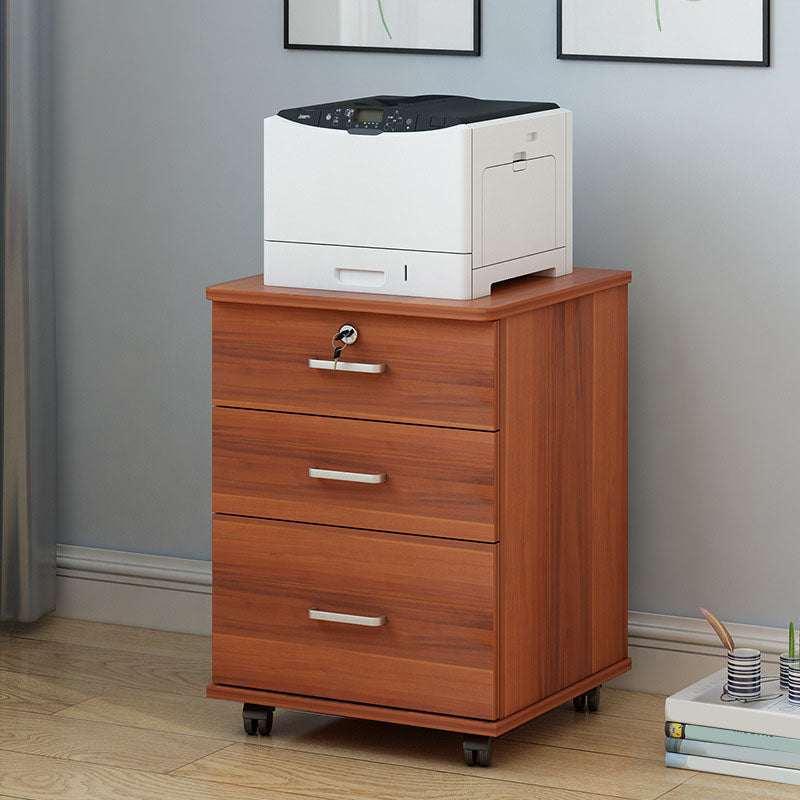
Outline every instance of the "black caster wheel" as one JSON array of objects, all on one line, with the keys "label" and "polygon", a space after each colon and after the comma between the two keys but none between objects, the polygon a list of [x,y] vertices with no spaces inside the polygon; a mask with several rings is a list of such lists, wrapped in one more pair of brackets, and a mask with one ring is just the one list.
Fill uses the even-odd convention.
[{"label": "black caster wheel", "polygon": [[463,741],[464,757],[466,766],[478,766],[487,768],[491,765],[493,750],[493,740],[489,737],[465,736]]},{"label": "black caster wheel", "polygon": [[273,724],[273,712],[271,708],[267,716],[258,719],[258,733],[263,736],[268,736],[271,732]]},{"label": "black caster wheel", "polygon": [[256,735],[258,731],[258,721],[254,719],[243,718],[243,724],[244,730],[247,735]]},{"label": "black caster wheel", "polygon": [[576,712],[583,712],[585,708],[586,702],[586,695],[584,694],[573,698],[573,707]]},{"label": "black caster wheel", "polygon": [[586,699],[588,711],[593,713],[598,711],[600,703],[600,687],[598,686],[591,690],[586,695]]},{"label": "black caster wheel", "polygon": [[274,707],[245,703],[242,710],[243,726],[246,734],[253,735],[259,734],[265,736],[269,735],[273,726]]}]

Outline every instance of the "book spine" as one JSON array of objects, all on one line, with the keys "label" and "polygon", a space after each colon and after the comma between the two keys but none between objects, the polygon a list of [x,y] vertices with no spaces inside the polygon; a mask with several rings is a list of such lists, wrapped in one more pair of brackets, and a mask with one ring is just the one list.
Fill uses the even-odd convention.
[{"label": "book spine", "polygon": [[800,754],[800,739],[712,727],[680,723],[667,722],[665,726],[666,736],[671,738],[710,742],[714,743],[758,748]]},{"label": "book spine", "polygon": [[745,762],[792,769],[800,769],[800,754],[783,752],[749,747],[683,739],[667,738],[665,742],[665,748],[669,752],[727,760]]},{"label": "book spine", "polygon": [[744,731],[789,738],[794,738],[800,724],[800,707],[795,707],[781,699],[774,701],[770,706],[758,708],[748,708],[745,704],[698,702],[686,699],[673,697],[667,699],[665,706],[666,718],[670,720],[679,720],[687,724]]},{"label": "book spine", "polygon": [[747,778],[800,786],[800,771],[796,770],[750,763],[733,761],[667,752],[665,756],[665,763],[667,767]]}]

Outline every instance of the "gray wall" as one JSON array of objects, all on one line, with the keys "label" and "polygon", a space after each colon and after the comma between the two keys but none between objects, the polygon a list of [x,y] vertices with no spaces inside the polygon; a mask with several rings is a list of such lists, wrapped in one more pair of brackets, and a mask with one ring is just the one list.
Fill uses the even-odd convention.
[{"label": "gray wall", "polygon": [[261,226],[261,120],[281,107],[377,92],[413,93],[442,91],[509,98],[552,99],[575,111],[575,202],[576,262],[580,266],[629,267],[635,272],[631,298],[631,608],[693,616],[700,601],[732,620],[776,625],[800,609],[800,517],[796,511],[800,487],[800,272],[796,264],[800,243],[800,104],[798,100],[800,3],[775,0],[774,69],[757,69],[555,61],[555,0],[485,0],[484,55],[481,59],[283,51],[281,0],[57,0],[55,18],[55,181],[60,451],[60,542],[197,558],[209,558],[209,307],[204,300],[205,284],[260,271]]}]

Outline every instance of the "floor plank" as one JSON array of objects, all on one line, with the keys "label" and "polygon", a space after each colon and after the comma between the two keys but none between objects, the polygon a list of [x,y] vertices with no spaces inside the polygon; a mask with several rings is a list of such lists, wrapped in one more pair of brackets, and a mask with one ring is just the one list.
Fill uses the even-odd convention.
[{"label": "floor plank", "polygon": [[665,704],[666,696],[627,691],[603,687],[601,691],[600,707],[598,713],[604,715],[631,719],[646,720],[660,723],[662,728],[665,721]]},{"label": "floor plank", "polygon": [[80,703],[112,688],[111,684],[105,684],[4,671],[0,671],[0,707],[36,713],[52,714],[73,705]]},{"label": "floor plank", "polygon": [[[58,712],[57,716],[92,721],[114,723],[156,731],[209,737],[233,741],[246,737],[242,728],[241,705],[227,701],[127,688],[118,688],[104,694],[84,701]],[[279,710],[278,715],[285,713]]]},{"label": "floor plank", "polygon": [[114,766],[136,768],[157,772],[169,772],[228,745],[226,741],[164,733],[155,736],[152,732],[122,726],[63,719],[56,716],[32,714],[5,710],[0,717],[0,749],[10,751]]},{"label": "floor plank", "polygon": [[178,653],[182,659],[211,663],[211,641],[209,637],[122,626],[46,616],[34,623],[14,626],[10,636],[17,638],[85,645],[110,650],[120,650],[174,658]]},{"label": "floor plank", "polygon": [[190,660],[98,648],[75,644],[30,640],[10,637],[0,641],[0,670],[71,679],[141,687],[202,696],[210,677],[210,665]]},{"label": "floor plank", "polygon": [[278,709],[271,737],[246,737],[241,726],[241,705],[202,697],[210,674],[206,638],[49,618],[0,638],[0,800],[256,800],[352,800],[608,800],[614,799],[730,800],[797,799],[797,788],[754,782],[666,769],[663,764],[664,697],[604,689],[599,714],[578,714],[566,705],[514,731],[496,743],[492,769],[467,768],[462,761],[460,736],[452,733]]},{"label": "floor plank", "polygon": [[[240,704],[120,688],[65,710],[57,716],[124,724],[168,732],[207,736],[254,745],[363,760],[399,766],[420,767],[447,772],[460,771],[461,737],[456,734],[373,722],[302,713],[280,709],[276,712],[272,735],[268,737],[248,737],[242,732]],[[517,730],[495,746],[495,765],[502,751],[515,741],[554,745],[558,747],[649,759],[659,773],[669,774],[663,766],[663,736],[660,724],[633,721],[634,731],[617,719],[558,710],[531,725]],[[679,776],[671,785],[680,782]]]},{"label": "floor plank", "polygon": [[681,785],[664,796],[665,800],[796,800],[800,795],[800,787],[735,777],[711,775],[704,772],[690,777]]},{"label": "floor plank", "polygon": [[662,724],[640,719],[622,719],[606,715],[570,711],[557,709],[510,732],[505,738],[510,740],[638,758],[645,758],[662,762],[664,758],[664,734]]},{"label": "floor plank", "polygon": [[150,773],[138,770],[117,768],[0,751],[0,793],[28,800],[296,800],[296,795],[283,795],[275,792],[194,780],[166,774]]},{"label": "floor plank", "polygon": [[[266,749],[236,744],[177,770],[174,774],[253,787],[261,786],[287,793],[309,793],[327,800],[375,800],[375,786],[386,785],[401,788],[404,797],[414,800],[452,796],[447,791],[465,792],[472,798],[479,791],[486,792],[485,797],[530,797],[532,786],[536,786],[537,797],[545,797],[544,789],[626,798],[634,800],[654,800],[686,778],[672,775],[664,766],[653,762],[505,741],[495,751],[491,773],[482,774],[456,761],[457,751],[434,767],[429,758],[420,748],[420,765],[429,769],[376,763],[358,758],[336,757],[279,748]],[[512,786],[520,789],[517,794],[509,795]],[[503,784],[499,793],[497,783]]]}]

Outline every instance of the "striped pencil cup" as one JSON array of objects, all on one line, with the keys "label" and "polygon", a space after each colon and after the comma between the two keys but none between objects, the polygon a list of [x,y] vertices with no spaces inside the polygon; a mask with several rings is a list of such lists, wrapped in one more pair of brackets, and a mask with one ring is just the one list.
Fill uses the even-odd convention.
[{"label": "striped pencil cup", "polygon": [[[733,652],[729,652],[727,658],[727,691],[730,696],[739,699],[755,699],[761,695],[761,654],[758,650],[747,648],[736,648]],[[798,679],[800,679],[800,671],[798,671]]]},{"label": "striped pencil cup", "polygon": [[790,658],[788,653],[780,654],[780,687],[783,689],[789,689],[789,673],[790,669],[800,669],[800,657],[796,657]]},{"label": "striped pencil cup", "polygon": [[795,704],[800,704],[800,668],[795,667],[788,670],[788,694],[789,702]]}]

